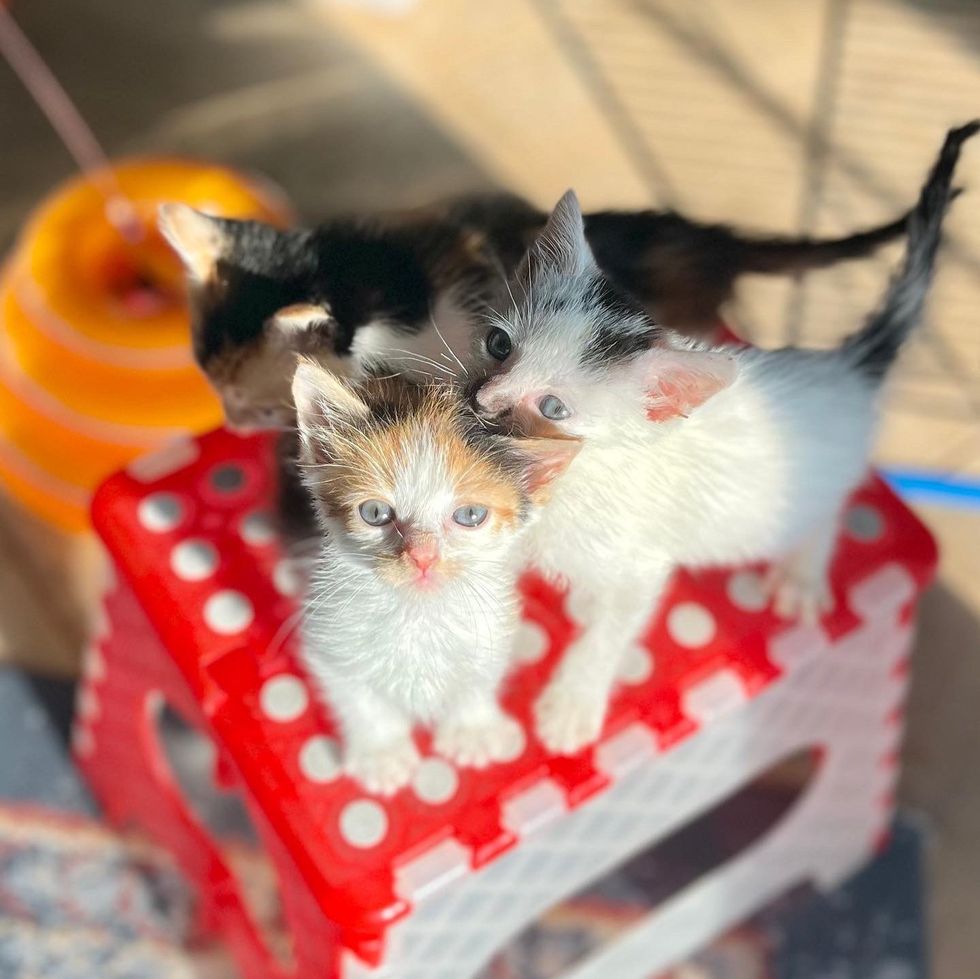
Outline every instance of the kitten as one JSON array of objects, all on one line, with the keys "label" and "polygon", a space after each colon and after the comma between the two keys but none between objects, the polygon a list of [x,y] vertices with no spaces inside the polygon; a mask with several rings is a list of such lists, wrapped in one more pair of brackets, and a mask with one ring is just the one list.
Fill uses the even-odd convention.
[{"label": "kitten", "polygon": [[865,327],[833,351],[713,348],[684,339],[655,325],[601,273],[590,252],[574,193],[565,194],[519,272],[516,308],[494,320],[485,340],[486,358],[499,361],[491,377],[474,382],[475,402],[490,416],[506,415],[523,432],[572,435],[583,439],[583,448],[525,541],[529,561],[569,582],[571,607],[584,626],[535,708],[540,738],[554,752],[573,753],[599,736],[618,664],[627,647],[641,635],[674,567],[782,559],[771,580],[779,613],[813,616],[831,603],[827,575],[842,505],[866,474],[881,383],[904,341],[921,317],[961,144],[980,128],[974,123],[950,132],[909,221],[909,239],[903,267]]},{"label": "kitten", "polygon": [[419,758],[411,733],[416,723],[433,726],[435,750],[459,764],[479,767],[518,755],[523,740],[519,725],[500,710],[495,693],[509,663],[517,613],[518,544],[556,479],[579,448],[575,439],[510,439],[488,432],[449,385],[420,385],[399,377],[351,386],[308,359],[298,365],[293,386],[301,443],[300,467],[325,532],[306,604],[305,662],[324,699],[330,704],[344,736],[344,769],[373,792],[392,793],[408,782]]},{"label": "kitten", "polygon": [[[340,372],[355,376],[380,365],[418,375],[446,373],[447,349],[462,357],[488,309],[506,304],[505,283],[548,216],[513,194],[468,195],[431,208],[386,217],[333,220],[314,230],[278,230],[262,223],[212,218],[177,203],[161,207],[159,228],[183,260],[190,288],[194,349],[198,361],[222,399],[228,423],[237,428],[271,428],[293,424],[289,393],[293,351],[328,350]],[[586,216],[586,233],[600,267],[658,318],[681,330],[700,332],[716,328],[722,304],[731,298],[734,280],[744,272],[777,273],[820,267],[836,261],[863,256],[903,232],[904,218],[872,230],[839,239],[749,238],[722,225],[703,225],[673,212],[602,212]]]}]

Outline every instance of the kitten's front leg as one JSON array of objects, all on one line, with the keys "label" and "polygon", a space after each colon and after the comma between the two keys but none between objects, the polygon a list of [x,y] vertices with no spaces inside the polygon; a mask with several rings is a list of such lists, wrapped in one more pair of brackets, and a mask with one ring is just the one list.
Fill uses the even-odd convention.
[{"label": "kitten's front leg", "polygon": [[346,773],[361,783],[368,791],[384,795],[391,795],[410,781],[421,759],[414,742],[409,718],[390,702],[362,684],[340,681],[329,684],[329,701],[340,724],[344,738],[343,753],[343,766]]},{"label": "kitten's front leg", "polygon": [[520,724],[501,709],[496,698],[495,684],[489,690],[472,692],[454,706],[437,722],[434,743],[435,751],[461,766],[482,768],[494,763],[513,760],[521,754],[525,743],[524,733]]},{"label": "kitten's front leg", "polygon": [[537,734],[544,746],[553,754],[572,755],[598,739],[601,732],[618,672],[631,645],[642,636],[660,601],[671,567],[665,567],[653,574],[646,574],[641,591],[634,584],[602,582],[580,587],[572,593],[582,633],[567,647],[552,678],[534,707]]}]

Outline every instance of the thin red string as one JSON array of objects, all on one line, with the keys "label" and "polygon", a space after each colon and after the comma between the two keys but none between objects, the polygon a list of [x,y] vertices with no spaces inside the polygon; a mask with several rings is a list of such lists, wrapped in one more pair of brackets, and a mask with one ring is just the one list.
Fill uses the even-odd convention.
[{"label": "thin red string", "polygon": [[105,198],[107,220],[132,244],[143,237],[142,225],[132,203],[121,190],[107,157],[91,129],[44,60],[20,28],[4,5],[0,1],[0,52],[24,85],[84,174]]}]

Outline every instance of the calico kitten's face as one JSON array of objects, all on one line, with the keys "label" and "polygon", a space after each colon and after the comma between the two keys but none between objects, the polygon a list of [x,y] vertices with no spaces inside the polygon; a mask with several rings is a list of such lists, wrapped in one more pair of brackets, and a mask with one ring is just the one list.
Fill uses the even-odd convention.
[{"label": "calico kitten's face", "polygon": [[569,464],[579,446],[575,441],[538,439],[520,442],[487,433],[447,387],[423,387],[402,379],[365,382],[353,389],[306,360],[297,369],[293,390],[297,407],[304,478],[330,537],[346,560],[369,569],[388,585],[425,591],[435,590],[450,581],[469,580],[477,590],[481,575],[498,575],[509,561],[515,545],[534,508],[544,502],[550,482]]},{"label": "calico kitten's face", "polygon": [[638,306],[616,292],[595,263],[585,237],[581,211],[571,191],[560,202],[518,272],[514,308],[506,315],[492,317],[482,343],[482,359],[488,372],[471,386],[478,409],[489,417],[509,419],[513,427],[528,434],[558,433],[586,438],[614,436],[617,421],[644,413],[652,421],[665,421],[684,416],[734,379],[732,363],[726,355],[677,346],[667,332],[655,326]]},{"label": "calico kitten's face", "polygon": [[189,290],[193,347],[198,362],[221,399],[228,425],[239,431],[274,428],[294,423],[290,387],[296,353],[315,352],[322,359],[329,356],[331,369],[344,372],[343,358],[333,357],[331,311],[321,303],[310,303],[309,270],[305,265],[302,233],[284,232],[263,223],[214,218],[180,204],[168,204],[160,207],[159,228],[184,263]]}]

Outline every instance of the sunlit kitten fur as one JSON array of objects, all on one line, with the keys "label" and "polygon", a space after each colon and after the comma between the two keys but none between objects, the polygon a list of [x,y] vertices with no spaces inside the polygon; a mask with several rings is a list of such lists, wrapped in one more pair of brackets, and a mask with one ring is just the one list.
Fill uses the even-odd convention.
[{"label": "sunlit kitten fur", "polygon": [[301,470],[325,533],[308,594],[304,635],[305,663],[343,731],[345,770],[372,791],[391,794],[409,781],[419,759],[411,734],[414,724],[433,726],[435,750],[459,764],[479,767],[519,754],[523,739],[521,728],[498,706],[497,689],[509,663],[518,610],[516,581],[520,566],[519,542],[548,495],[551,483],[577,452],[577,440],[513,439],[488,432],[448,385],[423,386],[400,377],[349,385],[311,361],[300,361],[293,385],[301,442]]},{"label": "sunlit kitten fur", "polygon": [[520,272],[514,309],[494,320],[485,340],[487,362],[496,350],[493,373],[473,386],[476,401],[490,417],[508,417],[523,432],[554,431],[583,438],[583,449],[525,542],[530,561],[569,581],[572,613],[583,627],[536,707],[538,736],[554,752],[574,753],[599,736],[616,672],[626,650],[642,633],[674,568],[779,559],[771,581],[778,613],[816,618],[831,603],[828,576],[842,506],[866,473],[882,379],[922,314],[960,145],[979,128],[976,123],[951,132],[910,219],[906,259],[879,308],[862,329],[835,350],[713,348],[687,341],[656,325],[611,286],[592,259],[575,195],[563,197]]}]

